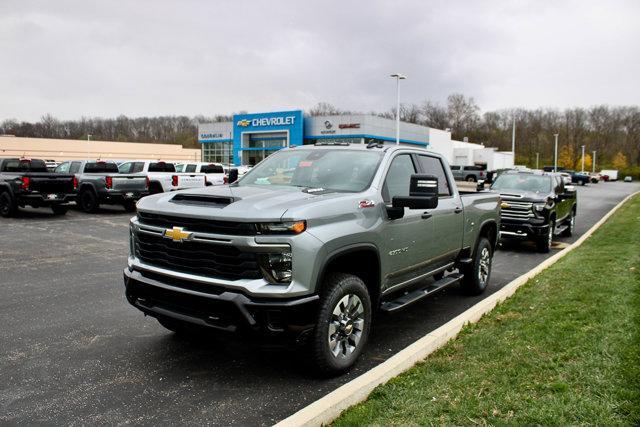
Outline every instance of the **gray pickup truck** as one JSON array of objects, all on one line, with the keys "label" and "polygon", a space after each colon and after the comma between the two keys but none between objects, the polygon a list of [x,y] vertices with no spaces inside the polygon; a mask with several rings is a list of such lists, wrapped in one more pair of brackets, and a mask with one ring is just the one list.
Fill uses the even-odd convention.
[{"label": "gray pickup truck", "polygon": [[466,292],[477,295],[486,289],[499,230],[499,196],[489,192],[459,194],[449,167],[440,155],[423,149],[398,146],[324,144],[283,149],[258,164],[241,179],[229,185],[148,196],[138,203],[138,214],[130,222],[130,254],[124,274],[127,301],[171,331],[183,332],[206,328],[235,332],[246,331],[274,343],[305,345],[319,371],[337,374],[351,367],[366,345],[375,309],[392,312],[450,285],[459,283]]},{"label": "gray pickup truck", "polygon": [[137,175],[124,175],[119,173],[118,166],[113,162],[105,161],[78,160],[60,163],[56,168],[54,172],[64,174],[72,174],[76,176],[78,189],[77,203],[82,210],[89,213],[96,212],[101,204],[120,204],[129,212],[135,211],[136,203],[139,199],[149,194],[149,182],[145,176]]}]

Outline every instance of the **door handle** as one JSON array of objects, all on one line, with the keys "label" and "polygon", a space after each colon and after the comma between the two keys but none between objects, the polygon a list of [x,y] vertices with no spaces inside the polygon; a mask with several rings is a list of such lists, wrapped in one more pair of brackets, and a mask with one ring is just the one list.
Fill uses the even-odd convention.
[{"label": "door handle", "polygon": [[459,207],[455,207],[454,212],[456,214],[458,214],[462,212],[463,210],[463,209]]},{"label": "door handle", "polygon": [[428,219],[432,217],[432,214],[428,212],[424,212],[421,216],[422,219]]}]

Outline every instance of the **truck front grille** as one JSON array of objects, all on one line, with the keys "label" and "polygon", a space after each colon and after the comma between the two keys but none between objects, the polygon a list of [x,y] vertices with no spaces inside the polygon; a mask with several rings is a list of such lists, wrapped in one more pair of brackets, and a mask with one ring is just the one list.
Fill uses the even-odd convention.
[{"label": "truck front grille", "polygon": [[193,241],[175,242],[158,235],[143,233],[137,233],[135,237],[135,255],[146,264],[179,272],[227,280],[252,279],[262,278],[256,254],[248,252],[243,252],[232,246]]},{"label": "truck front grille", "polygon": [[187,230],[193,232],[232,235],[249,236],[257,234],[257,229],[253,223],[248,223],[229,221],[208,220],[195,218],[179,217],[141,212],[138,212],[138,219],[141,224],[164,228],[182,227]]},{"label": "truck front grille", "polygon": [[501,208],[501,218],[506,219],[513,219],[526,220],[535,217],[533,210],[533,203],[529,202],[503,201],[510,206]]}]

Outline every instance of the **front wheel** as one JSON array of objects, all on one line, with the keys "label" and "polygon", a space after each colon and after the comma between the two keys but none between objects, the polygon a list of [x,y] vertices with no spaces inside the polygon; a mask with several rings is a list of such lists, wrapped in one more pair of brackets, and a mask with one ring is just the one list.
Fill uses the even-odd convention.
[{"label": "front wheel", "polygon": [[477,180],[475,176],[468,176],[466,179],[467,182],[477,182]]},{"label": "front wheel", "polygon": [[486,288],[490,280],[492,263],[493,252],[491,244],[486,237],[480,237],[476,246],[475,254],[472,262],[462,270],[464,275],[462,282],[462,287],[466,294],[477,295],[482,293]]},{"label": "front wheel", "polygon": [[131,213],[136,211],[136,202],[134,201],[128,201],[123,204],[125,211]]},{"label": "front wheel", "polygon": [[555,221],[550,221],[547,233],[537,238],[536,244],[538,251],[542,253],[546,253],[550,252],[553,240],[555,225]]},{"label": "front wheel", "polygon": [[94,192],[90,190],[84,190],[80,193],[79,198],[80,206],[83,211],[88,213],[92,213],[97,211],[99,207],[98,199]]},{"label": "front wheel", "polygon": [[317,368],[323,373],[336,375],[351,368],[363,350],[367,342],[371,323],[371,303],[368,291],[362,280],[354,275],[338,273],[329,276],[322,294],[317,322],[313,334],[311,344],[312,359]]}]

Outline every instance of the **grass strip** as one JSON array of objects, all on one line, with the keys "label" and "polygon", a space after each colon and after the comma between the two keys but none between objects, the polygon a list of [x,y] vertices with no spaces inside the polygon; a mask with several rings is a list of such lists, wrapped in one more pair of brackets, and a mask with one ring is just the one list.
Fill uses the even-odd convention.
[{"label": "grass strip", "polygon": [[402,375],[375,389],[366,401],[347,410],[333,423],[338,426],[363,425],[503,425],[507,424],[530,425],[640,425],[640,196],[629,201],[581,246],[520,288],[515,295],[476,323],[465,327],[457,338]]}]

